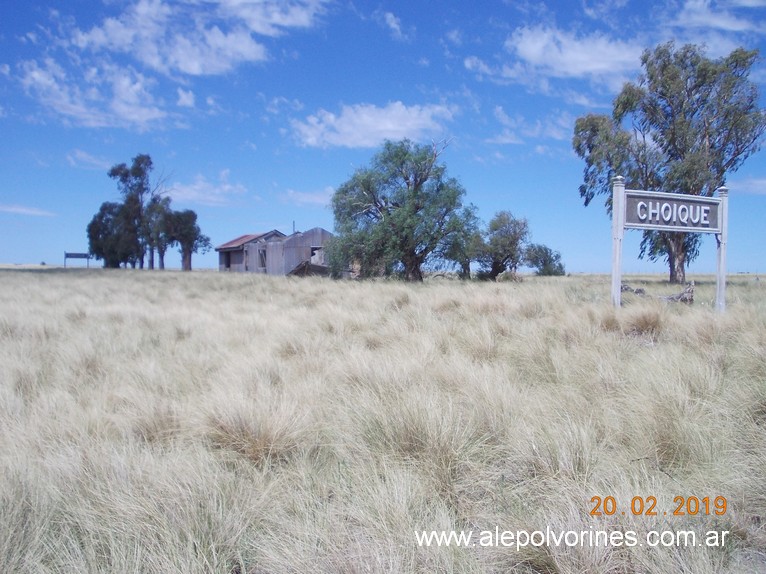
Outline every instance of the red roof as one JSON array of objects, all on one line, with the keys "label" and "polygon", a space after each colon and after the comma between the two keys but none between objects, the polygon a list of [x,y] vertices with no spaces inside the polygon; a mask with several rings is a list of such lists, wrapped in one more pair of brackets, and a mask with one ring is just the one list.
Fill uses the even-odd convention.
[{"label": "red roof", "polygon": [[266,238],[276,235],[283,238],[285,235],[277,230],[271,230],[271,231],[263,233],[243,235],[237,238],[223,244],[215,248],[216,251],[225,250],[233,250],[242,247],[244,244],[256,241],[261,238]]}]

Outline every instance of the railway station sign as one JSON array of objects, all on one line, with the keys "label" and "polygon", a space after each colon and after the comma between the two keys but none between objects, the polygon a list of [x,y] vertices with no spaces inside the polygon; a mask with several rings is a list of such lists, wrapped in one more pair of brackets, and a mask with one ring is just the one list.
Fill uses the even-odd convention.
[{"label": "railway station sign", "polygon": [[725,310],[727,227],[728,211],[728,189],[724,187],[717,188],[717,197],[704,197],[680,194],[635,190],[625,190],[624,177],[616,176],[612,183],[612,214],[613,248],[611,294],[613,304],[617,307],[621,307],[621,273],[622,245],[625,228],[634,229],[698,233],[716,233],[717,247],[716,306],[719,313]]},{"label": "railway station sign", "polygon": [[629,190],[625,190],[625,218],[624,227],[629,228],[710,233],[721,233],[720,212],[721,199],[678,194]]}]

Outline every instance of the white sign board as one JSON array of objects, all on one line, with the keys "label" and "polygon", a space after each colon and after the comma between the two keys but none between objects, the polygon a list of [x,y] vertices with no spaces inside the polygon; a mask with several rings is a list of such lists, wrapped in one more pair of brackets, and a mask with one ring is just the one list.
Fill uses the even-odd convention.
[{"label": "white sign board", "polygon": [[714,198],[677,194],[625,189],[624,180],[620,175],[613,179],[613,251],[611,292],[613,304],[619,308],[621,304],[621,267],[622,245],[624,228],[678,232],[715,233],[718,241],[716,307],[722,313],[725,309],[727,221],[728,213],[728,189],[724,187],[717,189],[718,197]]}]

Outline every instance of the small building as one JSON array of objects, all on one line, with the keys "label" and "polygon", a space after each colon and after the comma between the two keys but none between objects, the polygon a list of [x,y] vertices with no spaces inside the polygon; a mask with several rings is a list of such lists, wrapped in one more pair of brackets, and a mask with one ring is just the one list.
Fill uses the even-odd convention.
[{"label": "small building", "polygon": [[276,230],[259,234],[243,235],[215,248],[219,255],[219,271],[232,271],[262,273],[272,275],[297,275],[316,274],[325,275],[329,272],[324,249],[326,241],[334,235],[323,228],[316,227],[304,232],[297,232],[288,236]]}]

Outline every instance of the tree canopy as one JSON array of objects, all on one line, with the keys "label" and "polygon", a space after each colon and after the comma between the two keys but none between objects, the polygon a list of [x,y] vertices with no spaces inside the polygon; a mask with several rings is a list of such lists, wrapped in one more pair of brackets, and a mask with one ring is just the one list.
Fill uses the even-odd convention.
[{"label": "tree canopy", "polygon": [[523,263],[526,245],[530,235],[528,221],[523,218],[515,218],[510,211],[499,211],[490,221],[487,228],[486,237],[479,249],[477,259],[481,266],[482,275],[489,279],[495,280],[502,272],[509,271],[514,274]]},{"label": "tree canopy", "polygon": [[475,218],[473,206],[463,206],[465,190],[457,180],[446,176],[446,167],[438,162],[445,146],[436,144],[429,146],[416,144],[408,140],[396,142],[387,141],[380,152],[375,155],[369,167],[359,168],[333,195],[332,202],[337,238],[332,243],[331,259],[337,265],[357,264],[361,276],[369,276],[400,271],[406,280],[421,281],[425,264],[454,255],[469,234],[467,232]]},{"label": "tree canopy", "polygon": [[151,157],[146,154],[140,154],[133,158],[131,166],[123,163],[112,166],[107,175],[116,181],[124,202],[104,202],[87,227],[90,253],[98,259],[103,259],[105,267],[118,267],[123,264],[143,268],[145,258],[148,254],[149,268],[153,270],[155,250],[159,255],[159,268],[164,270],[164,257],[169,246],[176,244],[180,247],[183,270],[191,270],[191,253],[208,251],[211,246],[209,238],[202,234],[197,222],[197,214],[191,210],[175,211],[171,209],[171,198],[160,194],[161,183],[151,187],[150,174],[153,168]]},{"label": "tree canopy", "polygon": [[[611,179],[617,175],[623,175],[629,188],[708,196],[725,183],[726,175],[737,170],[748,157],[758,150],[766,127],[766,113],[758,107],[758,87],[747,78],[759,53],[739,48],[717,61],[706,58],[702,48],[690,44],[677,49],[673,41],[644,52],[641,59],[643,70],[636,83],[626,83],[614,102],[612,116],[590,114],[576,120],[573,141],[574,150],[586,162],[583,183],[578,190],[586,206],[599,194],[605,195],[607,212],[611,213]],[[699,255],[700,234],[651,231],[644,231],[639,257],[664,258],[668,262],[670,282],[685,282],[685,267]]]},{"label": "tree canopy", "polygon": [[524,259],[525,265],[536,269],[536,274],[543,276],[556,276],[565,274],[565,268],[561,260],[561,254],[542,244],[530,244],[525,250]]}]

